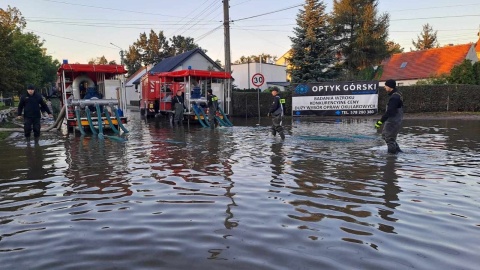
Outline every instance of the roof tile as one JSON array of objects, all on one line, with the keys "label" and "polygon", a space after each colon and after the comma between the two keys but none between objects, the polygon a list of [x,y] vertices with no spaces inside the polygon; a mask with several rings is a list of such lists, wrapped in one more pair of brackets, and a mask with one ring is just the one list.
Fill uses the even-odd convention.
[{"label": "roof tile", "polygon": [[[465,44],[464,45],[460,45],[437,48],[426,50],[395,54],[391,58],[386,60],[383,64],[383,73],[379,81],[384,81],[388,79],[405,80],[423,79],[442,74],[449,74],[451,70],[454,66],[460,64],[466,57],[473,44]],[[406,63],[406,66],[402,68],[402,63]]]}]

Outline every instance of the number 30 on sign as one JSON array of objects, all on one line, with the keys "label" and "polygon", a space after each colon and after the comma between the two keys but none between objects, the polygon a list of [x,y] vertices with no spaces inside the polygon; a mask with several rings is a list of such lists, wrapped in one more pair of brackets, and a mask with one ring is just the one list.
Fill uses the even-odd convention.
[{"label": "number 30 on sign", "polygon": [[251,81],[252,79],[252,84],[257,87],[261,87],[259,86],[263,85],[264,81],[265,81],[264,77],[261,73],[257,73],[253,75]]}]

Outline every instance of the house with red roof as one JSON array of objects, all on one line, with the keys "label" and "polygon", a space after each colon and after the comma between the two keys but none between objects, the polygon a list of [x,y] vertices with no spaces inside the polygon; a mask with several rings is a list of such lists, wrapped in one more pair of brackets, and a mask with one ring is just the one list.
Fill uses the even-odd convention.
[{"label": "house with red roof", "polygon": [[466,59],[470,60],[474,63],[479,61],[479,56],[477,56],[477,51],[480,52],[480,41],[476,44],[472,43],[468,44],[448,46],[439,48],[395,54],[382,63],[383,71],[379,80],[382,86],[387,79],[393,79],[397,81],[397,85],[402,86],[413,85],[419,80],[426,79],[445,74],[449,75],[453,67],[460,64]]}]

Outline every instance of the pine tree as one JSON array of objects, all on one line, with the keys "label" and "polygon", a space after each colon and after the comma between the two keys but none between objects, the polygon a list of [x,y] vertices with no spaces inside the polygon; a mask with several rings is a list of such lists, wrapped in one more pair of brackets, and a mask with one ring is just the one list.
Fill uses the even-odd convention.
[{"label": "pine tree", "polygon": [[417,36],[417,41],[416,43],[413,39],[412,41],[412,45],[413,44],[416,50],[424,50],[434,48],[438,48],[439,44],[437,40],[437,31],[433,31],[433,29],[428,23],[425,25],[423,25],[423,29],[420,35],[421,36]]},{"label": "pine tree", "polygon": [[353,78],[357,76],[361,70],[366,69],[379,64],[384,59],[391,54],[388,47],[388,37],[389,15],[385,13],[378,16],[377,8],[378,4],[378,0],[334,0],[333,14],[333,18],[332,22],[337,40],[340,42],[339,47],[343,60],[343,68],[346,72],[347,78]]},{"label": "pine tree", "polygon": [[294,28],[295,37],[290,37],[292,44],[291,56],[287,59],[290,63],[291,67],[287,70],[291,74],[291,78],[292,83],[325,81],[337,78],[338,72],[335,66],[336,59],[335,42],[329,22],[329,16],[325,12],[326,7],[323,1],[315,0],[306,0],[303,10],[300,10],[296,20],[298,26]]}]

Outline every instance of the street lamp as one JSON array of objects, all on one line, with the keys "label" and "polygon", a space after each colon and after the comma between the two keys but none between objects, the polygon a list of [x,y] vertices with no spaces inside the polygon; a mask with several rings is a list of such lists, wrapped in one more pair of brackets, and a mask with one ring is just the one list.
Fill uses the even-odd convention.
[{"label": "street lamp", "polygon": [[118,48],[119,50],[120,48],[121,65],[123,65],[123,58],[124,52],[122,48],[112,43],[109,43],[112,45]]},{"label": "street lamp", "polygon": [[[125,77],[123,73],[121,76],[121,88],[120,88],[122,92],[120,95],[121,99],[121,103],[122,111],[124,111],[125,113],[127,103],[126,98],[127,98],[126,96]],[[112,45],[120,49],[121,64],[123,67],[123,56],[124,52],[122,48],[112,43],[109,43]]]}]

